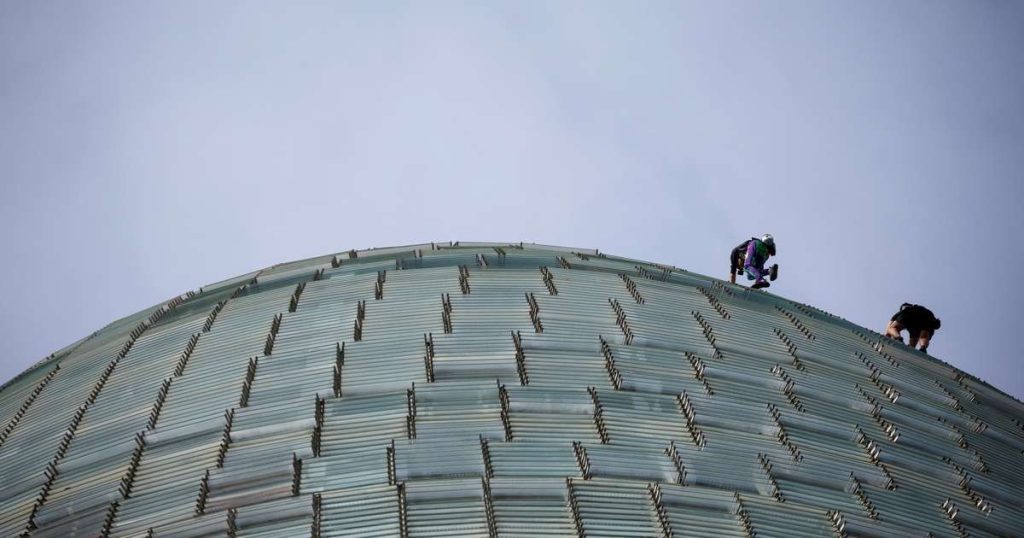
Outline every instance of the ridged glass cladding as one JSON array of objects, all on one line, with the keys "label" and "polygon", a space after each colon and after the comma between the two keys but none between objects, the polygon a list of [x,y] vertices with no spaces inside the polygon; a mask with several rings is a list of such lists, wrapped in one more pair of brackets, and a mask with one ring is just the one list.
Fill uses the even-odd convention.
[{"label": "ridged glass cladding", "polygon": [[1024,530],[1023,405],[965,373],[814,308],[674,268],[586,251],[531,245],[455,243],[357,251],[281,265],[206,287],[111,325],[33,367],[0,390],[0,536],[588,536],[1012,536]]}]

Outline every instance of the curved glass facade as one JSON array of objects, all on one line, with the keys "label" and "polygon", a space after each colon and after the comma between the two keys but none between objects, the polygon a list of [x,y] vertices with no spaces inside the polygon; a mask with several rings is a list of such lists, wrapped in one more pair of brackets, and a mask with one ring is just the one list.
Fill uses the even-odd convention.
[{"label": "curved glass facade", "polygon": [[447,243],[355,251],[278,265],[202,288],[112,324],[41,362],[0,388],[0,536],[832,536],[1011,536],[1024,530],[1024,405],[964,372],[815,308],[678,269],[589,251],[527,244]]}]

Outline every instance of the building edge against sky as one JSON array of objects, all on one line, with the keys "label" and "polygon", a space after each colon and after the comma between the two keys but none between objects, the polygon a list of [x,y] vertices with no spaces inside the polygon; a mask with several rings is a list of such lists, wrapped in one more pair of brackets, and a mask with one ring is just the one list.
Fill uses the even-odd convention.
[{"label": "building edge against sky", "polygon": [[669,537],[686,527],[722,535],[1009,535],[1024,526],[1024,411],[1024,404],[968,374],[818,309],[679,269],[580,249],[504,243],[431,243],[328,255],[279,265],[209,285],[111,324],[36,364],[0,388],[0,533],[33,535],[319,535],[536,534],[598,535],[607,530]]},{"label": "building edge against sky", "polygon": [[[363,249],[354,249],[338,253],[301,259],[282,263],[261,270],[257,270],[203,286],[147,308],[139,312],[114,321],[86,336],[44,357],[23,371],[0,385],[0,391],[24,376],[47,364],[64,357],[78,346],[102,332],[110,330],[118,326],[140,322],[150,315],[175,302],[217,287],[223,287],[225,283],[249,280],[262,272],[283,265],[291,266],[304,264],[315,265],[345,259],[351,256],[388,256],[395,252],[429,249],[460,248],[472,248],[478,245],[495,245],[516,248],[537,248],[574,253],[593,253],[601,256],[600,249],[568,247],[530,243],[444,241],[391,247],[374,247]],[[934,355],[925,355],[940,363],[954,369],[974,380],[1019,402],[1020,400],[1001,389],[967,371],[958,368]],[[633,260],[639,263],[651,265],[697,276],[711,283],[720,279],[696,273],[670,265]],[[836,314],[826,313],[830,317],[854,327],[875,338],[879,338],[883,335],[872,329],[858,325]],[[826,312],[809,304],[793,302],[821,313]]]}]

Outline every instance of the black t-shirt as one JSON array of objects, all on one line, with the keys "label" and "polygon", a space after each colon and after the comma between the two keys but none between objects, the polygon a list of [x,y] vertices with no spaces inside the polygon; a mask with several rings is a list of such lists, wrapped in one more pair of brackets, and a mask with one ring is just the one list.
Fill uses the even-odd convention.
[{"label": "black t-shirt", "polygon": [[730,254],[730,271],[734,273],[741,272],[742,270],[742,260],[745,255],[747,247],[750,241],[754,240],[753,238],[743,242],[735,247]]},{"label": "black t-shirt", "polygon": [[934,331],[940,328],[941,323],[928,308],[918,305],[907,305],[894,315],[891,319],[900,323],[909,330],[927,330]]}]

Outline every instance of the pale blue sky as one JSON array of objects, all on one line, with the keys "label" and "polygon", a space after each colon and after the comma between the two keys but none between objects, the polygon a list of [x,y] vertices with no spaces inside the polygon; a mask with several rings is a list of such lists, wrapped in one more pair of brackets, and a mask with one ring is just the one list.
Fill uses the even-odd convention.
[{"label": "pale blue sky", "polygon": [[782,275],[772,291],[822,308],[879,331],[904,300],[928,305],[944,320],[931,353],[1019,397],[1024,397],[1017,336],[1024,324],[1021,302],[1024,137],[1024,4],[1006,1],[748,2],[518,2],[506,3],[112,2],[0,1],[0,232],[3,245],[0,383],[44,356],[116,319],[200,285],[283,261],[343,250],[438,240],[522,240],[592,248],[726,277],[728,250],[747,236],[769,232],[777,237]]}]

